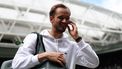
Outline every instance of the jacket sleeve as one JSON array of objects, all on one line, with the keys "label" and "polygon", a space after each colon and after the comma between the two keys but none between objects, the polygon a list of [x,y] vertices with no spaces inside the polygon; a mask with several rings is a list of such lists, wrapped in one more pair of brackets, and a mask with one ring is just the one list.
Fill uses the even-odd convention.
[{"label": "jacket sleeve", "polygon": [[96,53],[95,52],[88,43],[85,43],[82,39],[78,44],[78,48],[76,53],[78,54],[76,54],[77,58],[77,62],[76,60],[77,63],[76,64],[84,66],[90,68],[96,68],[99,64],[99,59]]},{"label": "jacket sleeve", "polygon": [[33,55],[35,52],[35,48],[37,35],[35,34],[30,34],[26,36],[24,40],[24,44],[20,47],[15,55],[15,56],[12,62],[12,68],[15,69],[28,69],[38,64],[39,64],[39,62],[37,56],[38,55]]}]

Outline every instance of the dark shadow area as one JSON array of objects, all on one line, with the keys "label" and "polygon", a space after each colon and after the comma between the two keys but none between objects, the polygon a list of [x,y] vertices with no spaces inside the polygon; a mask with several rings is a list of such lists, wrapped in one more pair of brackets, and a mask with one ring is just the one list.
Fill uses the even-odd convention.
[{"label": "dark shadow area", "polygon": [[[100,65],[96,68],[93,69],[122,69],[122,50],[120,51],[113,52],[102,54],[98,54],[100,61]],[[89,68],[88,68],[77,65],[76,68],[77,69],[91,69]]]},{"label": "dark shadow area", "polygon": [[12,59],[13,58],[4,58],[0,57],[0,68],[1,66],[4,61]]}]

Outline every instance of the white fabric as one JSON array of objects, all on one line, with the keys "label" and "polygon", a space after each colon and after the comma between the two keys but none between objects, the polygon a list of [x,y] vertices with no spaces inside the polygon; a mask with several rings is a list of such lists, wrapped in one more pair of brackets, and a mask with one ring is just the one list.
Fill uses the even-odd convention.
[{"label": "white fabric", "polygon": [[[71,41],[68,39],[67,40],[68,36],[65,32],[62,37],[63,38],[56,39],[51,36],[47,30],[43,30],[40,34],[44,35],[43,36],[43,40],[46,50],[46,51],[50,51],[61,52],[65,54],[66,65],[68,66],[68,69],[75,69],[75,66],[76,64],[84,66],[91,68],[94,68],[98,66],[99,62],[99,61],[98,57],[89,44],[86,43],[82,40],[78,43]],[[16,54],[16,55],[13,60],[12,67],[14,69],[28,69],[38,64],[39,64],[39,62],[37,56],[38,55],[33,55],[35,52],[35,48],[37,35],[35,34],[30,34],[25,37],[23,46],[20,47]]]}]

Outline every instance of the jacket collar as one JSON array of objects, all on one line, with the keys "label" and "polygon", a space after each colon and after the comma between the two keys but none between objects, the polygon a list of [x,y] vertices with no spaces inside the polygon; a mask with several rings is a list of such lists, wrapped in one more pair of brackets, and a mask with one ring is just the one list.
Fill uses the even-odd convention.
[{"label": "jacket collar", "polygon": [[[47,30],[43,30],[41,33],[41,35],[44,35],[42,36],[46,37],[50,38],[55,39],[51,34],[50,36],[49,30],[45,29]],[[68,35],[64,32],[62,37],[58,39],[64,39],[68,38]]]}]

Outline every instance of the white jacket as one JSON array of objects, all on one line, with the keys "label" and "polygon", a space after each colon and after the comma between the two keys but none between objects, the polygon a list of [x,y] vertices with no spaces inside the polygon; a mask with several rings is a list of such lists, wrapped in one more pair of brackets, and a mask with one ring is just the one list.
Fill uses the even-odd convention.
[{"label": "white jacket", "polygon": [[[99,65],[99,61],[98,57],[94,51],[89,44],[85,43],[82,39],[81,41],[77,43],[69,40],[68,37],[69,36],[65,33],[63,33],[63,37],[58,39],[56,39],[50,35],[48,31],[47,30],[43,30],[41,33],[43,36],[43,40],[46,50],[46,51],[50,51],[61,52],[65,54],[66,65],[68,66],[68,69],[75,69],[75,66],[76,64],[84,66],[91,68],[94,68],[98,66]],[[23,46],[20,47],[15,56],[12,63],[12,68],[15,69],[28,69],[38,64],[39,64],[39,62],[37,56],[38,55],[32,55],[35,53],[35,49],[37,36],[36,34],[30,34],[25,37]]]}]

